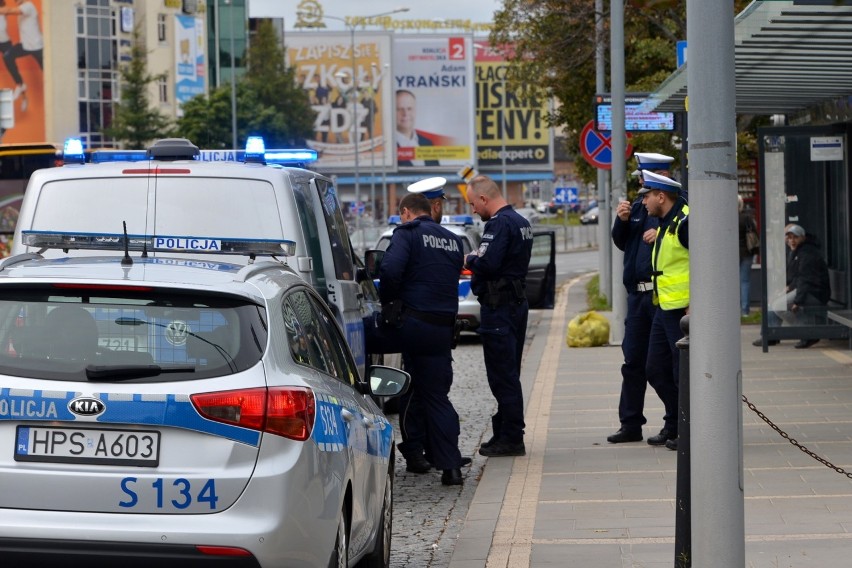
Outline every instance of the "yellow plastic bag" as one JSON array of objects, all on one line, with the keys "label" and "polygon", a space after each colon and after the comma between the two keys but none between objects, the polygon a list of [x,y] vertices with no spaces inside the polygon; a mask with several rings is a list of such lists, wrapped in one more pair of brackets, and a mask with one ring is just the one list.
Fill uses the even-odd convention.
[{"label": "yellow plastic bag", "polygon": [[608,343],[610,333],[609,322],[606,317],[595,311],[590,311],[576,315],[569,323],[566,340],[569,347],[588,347],[604,345]]}]

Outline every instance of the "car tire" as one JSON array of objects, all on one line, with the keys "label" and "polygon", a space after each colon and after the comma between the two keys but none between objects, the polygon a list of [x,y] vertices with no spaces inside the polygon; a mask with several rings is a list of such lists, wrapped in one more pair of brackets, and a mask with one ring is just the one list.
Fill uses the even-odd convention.
[{"label": "car tire", "polygon": [[329,568],[348,568],[349,545],[348,518],[346,506],[344,505],[339,518],[337,532],[334,549],[328,564]]},{"label": "car tire", "polygon": [[380,515],[381,521],[377,532],[373,551],[358,564],[358,568],[390,568],[391,544],[393,524],[393,494],[394,466],[395,460],[392,453],[386,479],[383,501]]}]

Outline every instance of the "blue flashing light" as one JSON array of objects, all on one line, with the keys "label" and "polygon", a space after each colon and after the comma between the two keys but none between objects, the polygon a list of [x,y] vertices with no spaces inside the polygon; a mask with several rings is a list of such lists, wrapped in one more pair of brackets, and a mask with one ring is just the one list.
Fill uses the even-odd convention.
[{"label": "blue flashing light", "polygon": [[146,150],[125,150],[121,151],[105,150],[99,150],[91,152],[91,163],[125,162],[133,162],[146,161],[149,159]]},{"label": "blue flashing light", "polygon": [[389,217],[388,222],[389,225],[397,225],[401,224],[401,217],[398,215],[394,215]]},{"label": "blue flashing light", "polygon": [[317,151],[312,149],[271,149],[265,152],[265,161],[270,164],[288,165],[300,164],[317,161],[318,157]]},{"label": "blue flashing light", "polygon": [[442,224],[463,225],[474,225],[474,218],[470,215],[452,215],[448,216],[444,215],[441,220]]},{"label": "blue flashing light", "polygon": [[265,155],[266,151],[265,147],[265,143],[262,137],[258,136],[249,136],[246,141],[245,158],[245,162],[250,162],[261,163],[265,161]]},{"label": "blue flashing light", "polygon": [[74,163],[81,164],[85,163],[85,157],[82,140],[78,138],[69,138],[64,142],[63,155],[63,161],[66,163]]}]

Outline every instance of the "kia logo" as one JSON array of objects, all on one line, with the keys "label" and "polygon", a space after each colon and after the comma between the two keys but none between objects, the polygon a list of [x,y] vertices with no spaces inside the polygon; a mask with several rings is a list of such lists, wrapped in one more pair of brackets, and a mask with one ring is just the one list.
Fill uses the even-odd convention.
[{"label": "kia logo", "polygon": [[67,408],[73,413],[82,416],[95,416],[104,412],[106,407],[102,401],[98,399],[90,397],[79,397],[70,401]]}]

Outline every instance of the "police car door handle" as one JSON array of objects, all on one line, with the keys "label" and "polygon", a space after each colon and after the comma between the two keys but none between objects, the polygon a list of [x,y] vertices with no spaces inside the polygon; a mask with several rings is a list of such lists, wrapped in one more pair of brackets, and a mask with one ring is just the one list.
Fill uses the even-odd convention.
[{"label": "police car door handle", "polygon": [[351,422],[357,418],[355,414],[348,410],[344,408],[342,409],[341,410],[341,416],[345,422]]}]

